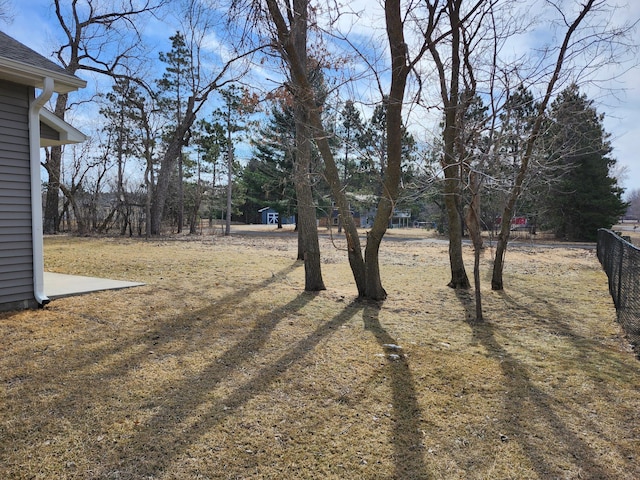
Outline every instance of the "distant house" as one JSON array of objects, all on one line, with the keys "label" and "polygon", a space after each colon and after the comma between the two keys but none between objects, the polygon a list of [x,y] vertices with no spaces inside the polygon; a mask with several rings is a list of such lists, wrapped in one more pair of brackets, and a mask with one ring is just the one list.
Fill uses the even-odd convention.
[{"label": "distant house", "polygon": [[[340,223],[340,214],[338,208],[332,209],[330,217],[324,216],[319,219],[319,226],[324,227],[338,227]],[[359,211],[350,210],[351,215],[354,221],[357,228],[365,225],[361,225],[361,217]]]},{"label": "distant house", "polygon": [[[408,228],[411,224],[411,211],[406,211],[394,209],[388,223],[388,228]],[[357,220],[357,224],[364,228],[371,228],[377,213],[376,208],[372,208],[365,212],[361,217],[358,213],[353,214],[355,219]]]},{"label": "distant house", "polygon": [[392,216],[389,223],[389,228],[407,228],[410,226],[411,216],[411,212],[407,210],[401,210],[393,209]]},{"label": "distant house", "polygon": [[[332,205],[328,215],[323,216],[319,218],[318,225],[321,227],[338,227],[340,224],[340,213],[334,201]],[[362,224],[361,213],[355,210],[349,204],[349,210],[357,228],[367,226]]]},{"label": "distant house", "polygon": [[80,142],[86,139],[82,133],[42,107],[54,93],[65,94],[86,86],[86,82],[72,75],[67,74],[63,68],[0,31],[0,310],[40,307],[49,301],[44,292],[41,185],[40,170],[40,147]]}]

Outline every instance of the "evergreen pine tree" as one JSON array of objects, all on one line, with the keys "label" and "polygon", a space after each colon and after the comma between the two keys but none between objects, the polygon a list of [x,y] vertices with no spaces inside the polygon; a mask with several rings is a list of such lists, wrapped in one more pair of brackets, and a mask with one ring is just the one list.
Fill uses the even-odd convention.
[{"label": "evergreen pine tree", "polygon": [[617,161],[610,157],[612,149],[608,139],[609,135],[603,130],[603,114],[598,114],[593,104],[574,84],[563,91],[551,105],[545,147],[550,160],[555,164],[569,168],[559,170],[561,177],[558,183],[554,185],[547,199],[547,221],[557,237],[575,241],[581,240],[592,241],[596,239],[598,228],[610,228],[624,212],[627,206],[621,199],[623,189],[618,186],[617,180],[609,174]]},{"label": "evergreen pine tree", "polygon": [[344,185],[350,184],[357,172],[357,165],[356,160],[358,157],[359,143],[364,131],[364,125],[359,110],[357,110],[352,100],[347,100],[344,105],[340,113],[340,122],[336,132],[341,142],[343,151],[342,158],[342,180]]},{"label": "evergreen pine tree", "polygon": [[[167,136],[182,122],[185,114],[188,92],[188,74],[191,53],[186,44],[184,36],[178,32],[170,38],[172,45],[171,51],[159,54],[160,60],[166,64],[166,70],[161,79],[156,82],[159,88],[159,105],[165,112],[169,122]],[[178,170],[176,190],[177,194],[176,212],[177,232],[181,233],[184,221],[184,195],[183,184],[184,174],[183,155],[181,149],[177,156],[176,162]]]},{"label": "evergreen pine tree", "polygon": [[292,108],[284,101],[272,107],[270,120],[264,127],[259,130],[259,138],[254,141],[254,148],[253,155],[243,173],[243,178],[248,202],[245,206],[245,216],[250,216],[248,209],[271,207],[279,214],[279,228],[282,217],[290,215],[295,211],[296,199],[292,176],[295,147],[295,127]]}]

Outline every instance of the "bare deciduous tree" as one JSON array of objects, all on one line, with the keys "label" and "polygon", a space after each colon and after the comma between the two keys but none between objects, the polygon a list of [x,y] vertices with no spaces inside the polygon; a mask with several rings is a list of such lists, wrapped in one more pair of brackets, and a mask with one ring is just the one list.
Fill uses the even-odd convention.
[{"label": "bare deciduous tree", "polygon": [[464,123],[468,110],[476,95],[476,80],[473,62],[474,48],[477,44],[477,39],[483,32],[480,28],[488,17],[495,2],[475,1],[470,3],[463,0],[448,0],[444,2],[432,1],[426,2],[427,24],[423,34],[428,41],[429,51],[436,67],[440,94],[444,113],[443,128],[443,150],[441,162],[444,174],[444,201],[447,213],[449,236],[449,252],[451,279],[448,285],[453,288],[468,288],[470,284],[465,270],[462,252],[463,220],[462,213],[463,209],[462,190],[469,165],[467,154],[471,146],[464,141]]},{"label": "bare deciduous tree", "polygon": [[[122,72],[126,64],[136,59],[140,53],[141,39],[139,25],[144,25],[144,18],[149,15],[155,15],[165,4],[166,0],[152,1],[146,0],[123,3],[88,0],[82,3],[54,0],[55,14],[64,37],[62,44],[54,53],[57,59],[69,74],[74,75],[80,71],[87,71],[102,75],[115,76]],[[58,197],[60,189],[60,180],[62,151],[62,147],[53,147],[44,165],[49,176],[45,208],[43,229],[45,233],[53,233],[57,231],[60,219],[59,214]],[[56,99],[54,112],[62,120],[70,107],[67,94],[60,94]]]},{"label": "bare deciduous tree", "polygon": [[[309,120],[314,138],[324,162],[326,178],[342,219],[347,245],[349,262],[354,276],[359,296],[382,301],[387,295],[381,281],[379,262],[379,249],[398,197],[401,172],[403,127],[402,112],[407,81],[412,70],[427,50],[428,37],[415,54],[411,57],[404,35],[404,23],[408,13],[402,11],[400,0],[388,0],[384,2],[385,25],[391,58],[391,75],[389,91],[386,96],[387,108],[387,163],[382,184],[381,193],[372,228],[368,233],[366,247],[363,255],[356,226],[350,212],[349,205],[343,187],[338,167],[328,140],[329,136],[323,126],[320,112],[315,104],[313,91],[306,77],[306,73],[291,41],[291,32],[276,0],[266,0],[270,18],[278,39],[277,47],[289,67],[292,78],[296,81],[309,112]],[[288,15],[289,23],[292,17]]]},{"label": "bare deciduous tree", "polygon": [[[229,58],[212,62],[206,57],[205,43],[208,32],[215,31],[219,33],[225,29],[225,19],[221,18],[211,5],[205,5],[196,0],[187,0],[182,9],[183,15],[183,25],[182,32],[188,52],[189,64],[184,73],[187,84],[185,88],[187,97],[180,119],[176,122],[168,136],[164,154],[161,159],[154,199],[151,210],[151,234],[160,234],[160,226],[169,189],[169,181],[184,146],[188,143],[191,128],[195,122],[199,113],[213,92],[241,77],[247,67],[240,65],[242,60],[248,58],[256,49],[232,52]],[[242,39],[238,38],[236,42],[240,44]],[[212,64],[217,66],[211,68]]]},{"label": "bare deciduous tree", "polygon": [[9,0],[0,0],[0,22],[9,23],[13,21],[14,16],[14,12],[11,4]]},{"label": "bare deciduous tree", "polygon": [[634,189],[628,194],[627,199],[629,203],[629,207],[627,213],[627,215],[640,221],[640,189]]},{"label": "bare deciduous tree", "polygon": [[[602,61],[614,62],[616,46],[620,46],[620,42],[626,39],[629,33],[629,25],[623,28],[611,26],[608,22],[598,23],[597,16],[603,13],[601,9],[606,6],[606,1],[588,0],[579,6],[578,14],[572,19],[568,18],[560,4],[549,0],[547,2],[557,13],[560,19],[560,24],[565,30],[561,43],[557,49],[557,53],[548,78],[542,99],[538,104],[532,128],[526,141],[515,180],[506,200],[502,214],[493,268],[491,285],[493,290],[500,290],[504,289],[503,272],[505,255],[510,236],[512,218],[515,212],[516,203],[521,194],[530,163],[535,154],[535,147],[542,132],[547,108],[562,77],[569,65],[578,68],[573,62],[579,57],[589,56],[593,47],[602,54],[606,50],[611,54],[595,57],[580,68],[583,74],[589,70],[603,67]],[[597,20],[589,22],[592,17]]]}]

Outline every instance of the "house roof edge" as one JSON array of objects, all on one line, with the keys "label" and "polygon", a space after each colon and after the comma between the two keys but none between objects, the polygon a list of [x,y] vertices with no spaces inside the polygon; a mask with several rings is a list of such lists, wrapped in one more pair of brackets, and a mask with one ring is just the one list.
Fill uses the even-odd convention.
[{"label": "house roof edge", "polygon": [[0,78],[11,81],[15,83],[23,84],[43,89],[44,79],[48,77],[54,79],[54,91],[62,94],[71,92],[86,87],[87,82],[73,75],[36,66],[4,57],[0,57]]}]

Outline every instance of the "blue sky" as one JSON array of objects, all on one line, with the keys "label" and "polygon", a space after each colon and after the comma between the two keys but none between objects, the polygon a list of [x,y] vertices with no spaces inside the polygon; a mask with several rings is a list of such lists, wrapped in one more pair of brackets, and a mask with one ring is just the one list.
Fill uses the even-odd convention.
[{"label": "blue sky", "polygon": [[[611,142],[614,149],[612,155],[627,172],[622,178],[622,185],[629,190],[640,188],[640,69],[636,67],[627,71],[614,72],[615,68],[611,67],[605,74],[611,76],[616,75],[615,83],[609,82],[605,84],[614,89],[615,95],[608,91],[592,87],[586,92],[589,98],[596,100],[598,111],[605,114],[605,130],[611,134]],[[9,24],[0,23],[1,30],[47,57],[51,55],[59,27],[55,18],[51,0],[9,0],[13,5],[13,19]],[[165,23],[156,22],[145,25],[145,36],[158,50],[167,51],[169,47],[168,37],[174,33],[177,27],[171,25],[171,19],[167,18]],[[346,22],[353,18],[346,15],[341,20],[344,31],[348,30],[354,38],[361,38],[375,30],[379,36],[383,32],[380,21],[376,22],[378,28],[366,28],[359,24],[347,26]],[[371,22],[375,23],[375,11],[378,6],[369,0],[354,0],[347,4],[355,11],[365,11]],[[640,19],[640,2],[632,1],[619,13],[629,19]],[[96,81],[82,72],[78,75],[89,81],[87,89],[93,93],[96,89]]]}]

